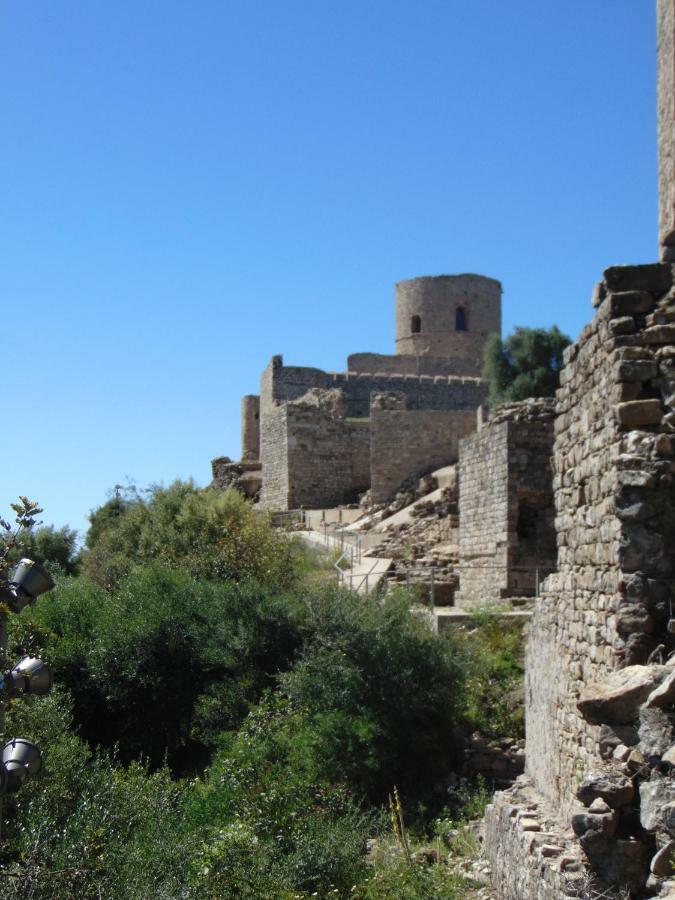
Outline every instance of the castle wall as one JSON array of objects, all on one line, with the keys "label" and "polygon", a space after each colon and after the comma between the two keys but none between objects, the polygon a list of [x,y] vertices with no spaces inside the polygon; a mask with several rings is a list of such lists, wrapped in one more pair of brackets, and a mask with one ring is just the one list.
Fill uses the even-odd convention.
[{"label": "castle wall", "polygon": [[555,541],[550,461],[553,439],[553,409],[550,401],[527,401],[498,409],[489,424],[460,443],[459,483],[460,491],[459,591],[456,598],[457,605],[470,605],[498,598],[534,595],[538,576],[542,580],[555,566]]},{"label": "castle wall", "polygon": [[242,398],[241,411],[242,460],[256,460],[260,458],[260,397],[256,395],[247,395]]},{"label": "castle wall", "polygon": [[264,420],[265,409],[274,401],[285,401],[298,399],[314,388],[326,390],[339,389],[343,392],[346,403],[346,416],[353,418],[368,418],[370,411],[371,393],[398,392],[405,394],[410,409],[475,409],[485,401],[488,387],[479,379],[470,377],[389,374],[385,373],[372,374],[360,372],[329,373],[313,368],[284,366],[282,356],[275,356],[266,369],[261,380],[261,414]]},{"label": "castle wall", "polygon": [[657,6],[658,26],[658,122],[659,184],[659,233],[662,250],[662,258],[671,260],[675,258],[675,8],[672,0],[658,0]]},{"label": "castle wall", "polygon": [[[556,403],[554,471],[558,567],[545,583],[531,623],[526,652],[526,783],[532,788],[525,807],[519,799],[519,787],[496,796],[487,814],[487,855],[492,864],[494,884],[508,883],[510,872],[541,872],[543,866],[562,867],[561,852],[573,810],[579,805],[574,793],[586,774],[610,765],[601,740],[605,726],[585,721],[577,707],[582,691],[592,690],[618,669],[636,665],[640,671],[658,644],[671,651],[675,642],[668,629],[675,590],[675,490],[673,486],[675,439],[675,304],[668,297],[673,275],[668,265],[609,268],[593,297],[598,314],[567,351]],[[629,870],[638,881],[648,875],[643,859],[655,850],[634,820],[641,813],[628,808],[616,838],[610,830],[594,862],[624,883]],[[547,824],[549,845],[557,846],[544,861],[526,832],[547,804],[557,811],[557,824]],[[659,784],[659,772],[640,787],[639,800]],[[526,900],[529,894],[497,892],[510,900]],[[634,777],[649,778],[649,766],[643,766]],[[598,840],[589,831],[588,853]]]},{"label": "castle wall", "polygon": [[371,410],[370,474],[372,499],[376,503],[383,503],[391,500],[404,480],[414,475],[421,475],[457,460],[459,440],[476,428],[476,415],[474,410],[411,410],[403,408],[380,408],[373,403]]},{"label": "castle wall", "polygon": [[[496,280],[478,275],[465,275],[422,277],[400,282],[396,286],[396,353],[424,357],[449,358],[457,361],[462,374],[479,377],[482,364],[483,347],[490,333],[501,333],[501,284]],[[458,306],[463,310],[465,330],[458,330],[456,317]],[[413,326],[413,319],[417,320],[418,332]]]},{"label": "castle wall", "polygon": [[289,510],[289,473],[287,448],[288,432],[288,421],[287,409],[285,405],[271,403],[266,406],[264,417],[264,426],[261,430],[261,448],[262,487],[260,497],[260,507],[272,510]]},{"label": "castle wall", "polygon": [[260,504],[265,508],[279,510],[301,508],[325,508],[353,501],[368,488],[370,475],[370,430],[368,421],[355,421],[346,419],[344,397],[339,391],[315,389],[300,399],[279,404],[271,404],[266,411],[262,450],[263,484]]},{"label": "castle wall", "polygon": [[363,352],[352,354],[348,357],[347,368],[349,373],[370,373],[412,375],[445,376],[451,375],[458,376],[466,375],[464,360],[398,354],[390,355]]},{"label": "castle wall", "polygon": [[[674,340],[675,335],[646,326],[657,299],[671,286],[670,266],[653,266],[610,268],[598,296],[605,295],[595,317],[568,351],[556,402],[554,481],[558,543],[558,571],[548,579],[542,601],[537,608],[528,645],[527,680],[533,695],[528,708],[528,770],[539,790],[558,804],[567,805],[585,767],[598,758],[598,728],[587,724],[575,708],[582,685],[591,683],[618,666],[645,662],[665,624],[666,610],[654,608],[657,598],[672,598],[672,527],[667,520],[672,494],[670,475],[673,440],[659,431],[664,410],[659,398],[664,376],[670,371],[671,350],[654,341]],[[549,674],[553,665],[558,677],[542,692],[543,665]]]}]

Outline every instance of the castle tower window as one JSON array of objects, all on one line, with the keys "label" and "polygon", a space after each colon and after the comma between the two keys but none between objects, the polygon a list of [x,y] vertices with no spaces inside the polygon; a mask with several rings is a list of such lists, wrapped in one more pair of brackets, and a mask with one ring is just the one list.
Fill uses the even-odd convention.
[{"label": "castle tower window", "polygon": [[455,319],[456,331],[467,331],[467,326],[465,309],[459,305],[456,310],[456,315]]},{"label": "castle tower window", "polygon": [[413,315],[411,318],[411,334],[421,333],[421,318],[417,315]]}]

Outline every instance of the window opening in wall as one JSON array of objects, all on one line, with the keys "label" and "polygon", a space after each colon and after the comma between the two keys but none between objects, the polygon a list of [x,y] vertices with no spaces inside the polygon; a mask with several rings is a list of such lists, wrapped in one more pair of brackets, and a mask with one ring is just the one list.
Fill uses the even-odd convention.
[{"label": "window opening in wall", "polygon": [[456,310],[456,331],[467,331],[466,316],[465,309],[459,305]]},{"label": "window opening in wall", "polygon": [[415,334],[421,332],[421,319],[419,315],[413,315],[411,318],[411,333]]}]

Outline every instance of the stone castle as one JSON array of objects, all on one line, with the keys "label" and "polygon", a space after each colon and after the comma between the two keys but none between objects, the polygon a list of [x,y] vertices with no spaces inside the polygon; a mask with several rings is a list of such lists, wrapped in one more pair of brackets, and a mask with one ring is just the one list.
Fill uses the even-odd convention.
[{"label": "stone castle", "polygon": [[[372,502],[385,503],[411,478],[455,462],[458,485],[458,605],[537,593],[526,649],[526,772],[507,790],[496,794],[486,814],[485,852],[491,866],[493,896],[502,900],[558,900],[563,897],[675,897],[675,140],[675,0],[658,0],[660,262],[608,268],[592,294],[594,317],[567,351],[555,402],[515,405],[483,415],[486,388],[477,369],[485,339],[500,328],[500,285],[477,275],[414,279],[397,285],[396,355],[354,354],[343,374],[287,366],[276,356],[263,374],[260,396],[244,398],[243,461],[214,460],[214,483],[223,485],[236,481],[268,509],[319,508],[350,502],[369,489]],[[529,574],[536,561],[549,575],[534,592]]]},{"label": "stone castle", "polygon": [[348,358],[346,372],[330,373],[318,369],[284,365],[282,356],[274,356],[262,376],[260,394],[242,398],[242,461],[234,465],[226,458],[214,461],[214,481],[223,485],[234,478],[251,495],[259,493],[261,507],[274,510],[325,508],[356,501],[369,488],[374,502],[387,502],[405,480],[457,459],[458,441],[475,428],[476,412],[488,393],[479,376],[483,347],[490,334],[501,330],[501,284],[478,274],[416,278],[396,285],[396,354],[355,353]]}]

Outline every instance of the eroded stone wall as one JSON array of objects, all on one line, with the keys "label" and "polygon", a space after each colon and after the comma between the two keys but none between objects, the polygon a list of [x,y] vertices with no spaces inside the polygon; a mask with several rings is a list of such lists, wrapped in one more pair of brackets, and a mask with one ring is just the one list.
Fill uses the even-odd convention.
[{"label": "eroded stone wall", "polygon": [[285,401],[298,399],[314,388],[342,390],[345,400],[347,417],[364,418],[369,417],[371,393],[380,393],[394,391],[404,393],[410,409],[475,409],[486,400],[487,390],[485,383],[478,378],[441,375],[351,372],[331,373],[316,369],[303,367],[284,366],[282,356],[275,356],[264,373],[261,384],[261,414],[264,422],[265,408],[273,401]]},{"label": "eroded stone wall", "polygon": [[459,592],[456,599],[457,605],[470,605],[498,598],[533,596],[539,579],[543,579],[555,565],[555,541],[551,465],[553,437],[553,401],[540,400],[497,408],[489,423],[474,435],[461,441],[459,471],[460,497]]},{"label": "eroded stone wall", "polygon": [[[572,818],[583,849],[602,877],[640,893],[648,874],[649,856],[655,852],[653,825],[634,807],[637,795],[629,785],[637,778],[647,779],[639,794],[648,797],[653,782],[663,778],[660,767],[650,774],[649,729],[644,733],[634,759],[636,767],[611,777],[624,778],[626,797],[597,801],[595,811],[577,810],[599,794],[576,792],[592,772],[607,771],[614,748],[623,741],[637,745],[638,734],[631,738],[633,711],[613,711],[615,731],[578,707],[581,697],[626,666],[626,679],[663,668],[643,665],[655,656],[663,660],[675,646],[669,627],[675,590],[675,494],[673,488],[675,441],[675,306],[670,265],[608,268],[592,299],[598,313],[567,352],[556,402],[554,470],[558,568],[547,580],[532,621],[526,652],[526,772],[531,788],[529,817],[536,819],[539,807],[558,811],[547,864],[554,868],[564,856]],[[517,789],[497,796],[488,814],[488,854],[493,864],[496,887],[510,870],[526,871],[542,864],[523,838]],[[497,826],[509,808],[516,809],[508,840]],[[633,759],[632,751],[619,749],[614,766]],[[510,900],[528,900],[528,893],[499,893]],[[639,705],[651,689],[647,681],[645,694],[632,700]]]},{"label": "eroded stone wall", "polygon": [[245,395],[242,399],[241,414],[242,454],[242,460],[258,460],[260,456],[260,397],[256,395]]},{"label": "eroded stone wall", "polygon": [[353,501],[368,488],[370,465],[370,434],[368,421],[350,421],[345,415],[346,406],[342,392],[335,390],[325,391],[314,389],[297,400],[271,406],[266,414],[262,452],[263,477],[262,506],[273,509],[316,508],[330,507]]},{"label": "eroded stone wall", "polygon": [[457,460],[459,440],[476,428],[476,415],[474,410],[410,410],[405,408],[405,397],[400,395],[402,408],[383,408],[383,404],[375,401],[371,406],[370,429],[370,464],[371,496],[374,503],[384,503],[390,501],[403,482],[412,476],[420,476]]}]

